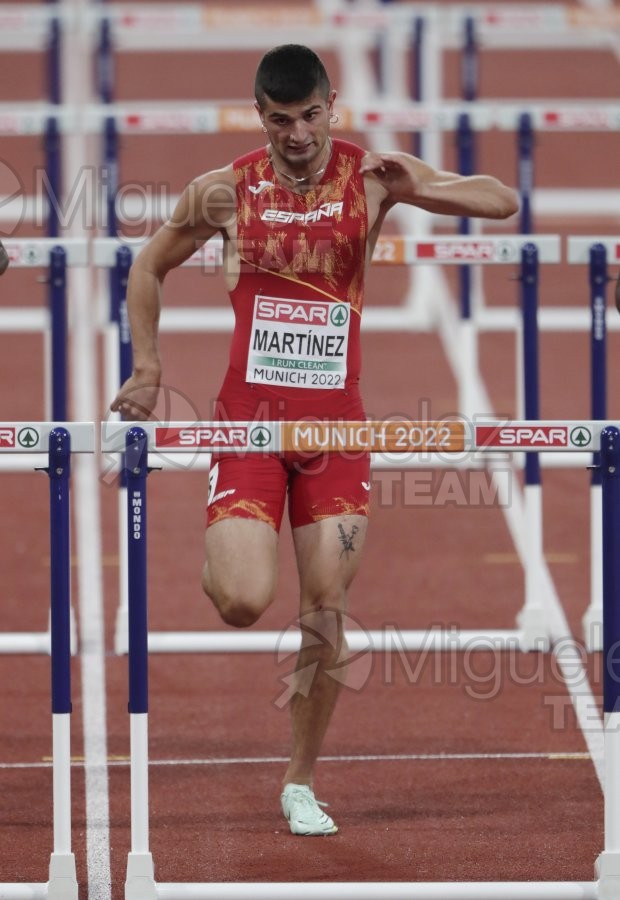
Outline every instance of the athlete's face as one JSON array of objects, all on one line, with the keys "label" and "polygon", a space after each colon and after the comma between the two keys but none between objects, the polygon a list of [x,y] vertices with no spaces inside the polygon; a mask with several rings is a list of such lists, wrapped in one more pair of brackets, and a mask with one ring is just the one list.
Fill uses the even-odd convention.
[{"label": "athlete's face", "polygon": [[332,90],[327,99],[316,89],[309,97],[298,103],[284,104],[276,103],[266,96],[263,107],[256,106],[274,152],[282,160],[301,175],[324,153],[329,135],[329,120],[331,115],[336,92]]}]

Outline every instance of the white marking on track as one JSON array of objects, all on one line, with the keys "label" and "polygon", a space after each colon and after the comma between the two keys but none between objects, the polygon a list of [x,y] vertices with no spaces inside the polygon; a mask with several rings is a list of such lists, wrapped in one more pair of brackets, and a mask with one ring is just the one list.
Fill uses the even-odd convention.
[{"label": "white marking on track", "polygon": [[[378,762],[442,762],[475,761],[587,761],[591,760],[590,753],[583,751],[540,751],[534,752],[443,753],[411,754],[365,754],[320,756],[319,761],[325,763]],[[149,766],[197,766],[270,765],[288,763],[288,757],[274,756],[272,757],[249,757],[166,759],[150,760]],[[37,762],[0,763],[0,770],[51,768],[51,761],[46,760]],[[107,765],[111,767],[129,766],[129,758],[113,758],[108,760]],[[72,766],[80,768],[84,766],[84,759],[72,759]]]}]

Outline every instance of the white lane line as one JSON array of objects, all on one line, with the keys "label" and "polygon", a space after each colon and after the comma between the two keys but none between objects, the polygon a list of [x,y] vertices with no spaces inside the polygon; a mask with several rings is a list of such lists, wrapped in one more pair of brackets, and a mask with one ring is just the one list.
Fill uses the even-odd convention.
[{"label": "white lane line", "polygon": [[[79,645],[81,674],[85,785],[87,895],[90,900],[112,900],[111,880],[107,752],[104,633],[98,467],[96,455],[85,455],[74,462],[74,510],[78,565],[77,578],[79,601],[80,641]],[[70,15],[72,23],[63,34],[62,72],[63,100],[78,109],[78,123],[74,133],[65,136],[64,182],[71,190],[77,176],[89,164],[89,148],[82,125],[82,109],[92,98],[91,69],[92,49],[87,27],[88,3],[84,0],[62,0],[62,12]],[[97,349],[95,327],[93,272],[73,269],[70,278],[71,366],[73,417],[80,422],[97,420]],[[69,234],[83,237],[83,229],[88,226],[79,215],[64,224]]]},{"label": "white lane line", "polygon": [[[555,761],[560,760],[587,760],[591,758],[587,752],[569,753],[536,752],[531,753],[455,753],[423,754],[384,754],[321,756],[319,762],[331,762],[335,763],[400,761],[407,762],[482,761],[539,760]],[[187,760],[152,760],[150,766],[173,766],[192,765],[197,766],[286,763],[289,757],[255,758],[244,758],[201,759]]]},{"label": "white lane line", "polygon": [[[404,754],[334,755],[321,756],[318,761],[323,763],[380,762],[393,761],[414,762],[477,761],[509,761],[513,760],[524,761],[536,760],[553,761],[587,761],[592,759],[587,752],[575,751],[541,751],[537,752],[438,753]],[[218,766],[282,764],[288,762],[288,757],[276,756],[268,757],[197,758],[193,759],[168,759],[150,760],[149,765],[153,767],[160,766]],[[51,762],[42,761],[30,763],[0,763],[0,770],[51,768]],[[110,758],[106,764],[111,767],[125,767],[129,765],[129,758]],[[84,766],[83,760],[73,759],[72,766],[80,768]]]},{"label": "white lane line", "polygon": [[97,491],[98,483],[98,469],[94,458],[84,458],[77,473],[76,484],[76,526],[80,565],[78,572],[80,605],[80,648],[83,712],[83,727],[86,806],[86,842],[89,900],[111,900],[108,779],[103,602],[101,584],[99,516]]}]

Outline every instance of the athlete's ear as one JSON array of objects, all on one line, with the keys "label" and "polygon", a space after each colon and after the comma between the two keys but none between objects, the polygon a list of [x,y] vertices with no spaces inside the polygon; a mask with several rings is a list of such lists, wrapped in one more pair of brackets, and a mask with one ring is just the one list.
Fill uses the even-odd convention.
[{"label": "athlete's ear", "polygon": [[257,100],[256,102],[255,100],[254,107],[258,114],[260,119],[263,130],[264,131],[266,130],[264,121],[263,112],[261,107]]},{"label": "athlete's ear", "polygon": [[337,96],[337,91],[333,88],[329,93],[327,101],[327,106],[329,115],[333,115],[333,107],[335,100]]}]

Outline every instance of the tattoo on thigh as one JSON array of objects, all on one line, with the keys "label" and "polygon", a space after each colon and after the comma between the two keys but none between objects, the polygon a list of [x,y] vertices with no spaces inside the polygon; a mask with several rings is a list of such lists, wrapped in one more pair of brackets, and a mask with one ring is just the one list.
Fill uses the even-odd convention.
[{"label": "tattoo on thigh", "polygon": [[355,551],[354,542],[354,538],[359,529],[357,525],[353,525],[349,534],[347,534],[342,524],[338,524],[339,538],[343,548],[340,554],[340,559],[344,554],[348,559],[349,553]]}]

